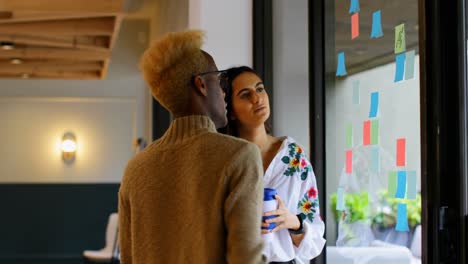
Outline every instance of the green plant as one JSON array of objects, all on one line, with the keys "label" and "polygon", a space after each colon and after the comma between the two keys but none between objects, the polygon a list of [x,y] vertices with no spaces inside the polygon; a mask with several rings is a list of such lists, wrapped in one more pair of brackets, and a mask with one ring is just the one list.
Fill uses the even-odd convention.
[{"label": "green plant", "polygon": [[[344,198],[346,210],[344,212],[345,216],[346,214],[345,220],[349,222],[356,222],[360,220],[365,220],[369,218],[368,207],[368,192],[357,192],[359,193],[345,194]],[[337,194],[333,193],[331,196],[331,205],[334,216],[337,223],[343,215],[342,211],[336,210],[337,198]]]},{"label": "green plant", "polygon": [[390,227],[395,225],[397,216],[397,211],[398,203],[405,203],[407,206],[407,212],[408,224],[412,229],[421,223],[421,195],[418,193],[415,200],[402,199],[390,197],[388,195],[388,190],[384,190],[379,192],[380,202],[381,205],[379,209],[377,214],[372,219],[373,224],[385,228]]}]

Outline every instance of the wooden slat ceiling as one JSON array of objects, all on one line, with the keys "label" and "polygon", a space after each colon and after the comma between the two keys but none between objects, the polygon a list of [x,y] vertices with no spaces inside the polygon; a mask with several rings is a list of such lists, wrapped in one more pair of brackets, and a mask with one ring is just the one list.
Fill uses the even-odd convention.
[{"label": "wooden slat ceiling", "polygon": [[126,0],[0,0],[0,78],[75,79],[105,79],[112,49],[116,41],[122,19],[124,15]]}]

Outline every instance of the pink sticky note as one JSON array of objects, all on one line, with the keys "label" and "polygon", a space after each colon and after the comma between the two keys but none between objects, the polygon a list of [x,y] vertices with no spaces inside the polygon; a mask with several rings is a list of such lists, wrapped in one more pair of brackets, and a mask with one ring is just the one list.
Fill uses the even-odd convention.
[{"label": "pink sticky note", "polygon": [[346,167],[345,172],[348,173],[352,173],[352,150],[347,150],[346,153]]},{"label": "pink sticky note", "polygon": [[371,124],[370,120],[364,122],[363,131],[363,145],[370,145],[371,140],[370,137],[371,128]]},{"label": "pink sticky note", "polygon": [[401,139],[397,139],[397,150],[396,165],[399,166],[405,166],[406,164],[406,139],[404,138],[399,138]]},{"label": "pink sticky note", "polygon": [[351,16],[351,20],[352,30],[351,29],[352,35],[352,39],[354,39],[359,36],[359,13],[356,13]]}]

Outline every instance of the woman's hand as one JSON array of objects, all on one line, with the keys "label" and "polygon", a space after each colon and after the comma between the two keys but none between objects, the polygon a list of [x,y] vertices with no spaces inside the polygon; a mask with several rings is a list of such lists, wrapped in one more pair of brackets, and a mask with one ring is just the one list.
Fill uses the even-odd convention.
[{"label": "woman's hand", "polygon": [[281,199],[277,194],[275,197],[278,202],[278,209],[273,211],[265,212],[262,216],[270,216],[274,215],[278,217],[268,219],[262,223],[262,227],[268,227],[270,223],[276,223],[276,227],[271,230],[262,229],[262,234],[264,234],[277,231],[285,228],[297,230],[300,226],[300,223],[296,215],[289,212]]}]

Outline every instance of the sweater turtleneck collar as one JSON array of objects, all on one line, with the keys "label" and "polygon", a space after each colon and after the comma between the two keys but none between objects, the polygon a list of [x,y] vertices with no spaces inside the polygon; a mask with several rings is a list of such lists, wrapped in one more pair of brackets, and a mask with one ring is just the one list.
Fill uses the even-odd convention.
[{"label": "sweater turtleneck collar", "polygon": [[173,120],[169,128],[165,133],[160,140],[160,144],[176,144],[184,141],[187,139],[204,132],[217,132],[215,125],[211,119],[207,116],[201,115],[191,115],[177,118]]}]

